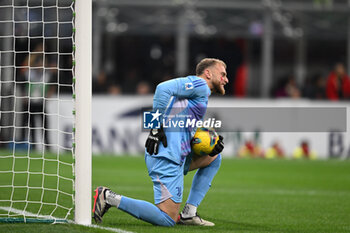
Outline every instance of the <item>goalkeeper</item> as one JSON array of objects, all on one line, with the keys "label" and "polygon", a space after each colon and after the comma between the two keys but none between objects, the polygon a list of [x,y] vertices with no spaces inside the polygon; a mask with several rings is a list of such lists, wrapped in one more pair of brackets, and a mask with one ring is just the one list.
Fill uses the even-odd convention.
[{"label": "goalkeeper", "polygon": [[[142,200],[138,200],[117,194],[106,187],[98,187],[95,191],[93,213],[96,222],[102,222],[102,218],[108,209],[113,206],[149,223],[162,226],[173,226],[177,223],[192,225],[214,226],[214,223],[201,219],[197,213],[197,208],[210,188],[212,180],[216,174],[221,164],[221,157],[220,153],[223,149],[223,141],[221,136],[210,155],[192,158],[191,147],[191,139],[194,134],[195,129],[183,128],[176,131],[161,127],[160,129],[152,129],[147,139],[146,144],[145,160],[149,175],[153,181],[155,205]],[[225,63],[218,59],[206,58],[198,63],[196,69],[196,76],[188,76],[184,78],[178,78],[161,83],[157,87],[153,102],[153,109],[169,113],[176,111],[184,114],[195,120],[202,120],[206,111],[209,95],[214,92],[224,95],[225,91],[224,87],[228,82]],[[185,206],[179,216],[180,206],[182,201],[184,176],[188,170],[194,170],[198,169],[193,179],[192,186]]]}]

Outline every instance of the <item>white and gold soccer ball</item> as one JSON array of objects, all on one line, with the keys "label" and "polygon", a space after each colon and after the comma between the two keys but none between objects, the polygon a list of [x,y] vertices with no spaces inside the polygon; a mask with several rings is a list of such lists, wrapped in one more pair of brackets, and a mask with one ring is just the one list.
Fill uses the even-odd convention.
[{"label": "white and gold soccer ball", "polygon": [[211,153],[216,144],[219,139],[219,136],[213,128],[208,128],[202,127],[197,129],[195,134],[192,140],[192,150],[196,155],[203,156],[207,155]]}]

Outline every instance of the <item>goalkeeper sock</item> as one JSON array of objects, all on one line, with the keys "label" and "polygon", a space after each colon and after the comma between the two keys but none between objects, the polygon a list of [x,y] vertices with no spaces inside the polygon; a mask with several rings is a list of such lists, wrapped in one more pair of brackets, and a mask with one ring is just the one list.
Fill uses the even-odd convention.
[{"label": "goalkeeper sock", "polygon": [[175,222],[171,217],[161,210],[156,206],[148,202],[141,200],[134,199],[123,196],[122,197],[117,209],[119,209],[130,214],[131,215],[137,218],[150,223],[154,225],[165,226],[174,226]]},{"label": "goalkeeper sock", "polygon": [[[198,169],[193,179],[191,188],[190,193],[187,200],[187,203],[192,205],[193,206],[198,207],[201,202],[205,196],[211,186],[211,183],[213,179],[220,167],[221,163],[221,154],[219,154],[215,160],[210,163],[207,167],[201,168]],[[192,210],[190,213],[192,214]]]}]

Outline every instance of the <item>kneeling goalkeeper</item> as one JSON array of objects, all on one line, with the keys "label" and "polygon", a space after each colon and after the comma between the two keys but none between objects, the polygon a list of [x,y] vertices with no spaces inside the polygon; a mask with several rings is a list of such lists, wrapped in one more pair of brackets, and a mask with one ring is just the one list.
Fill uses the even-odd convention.
[{"label": "kneeling goalkeeper", "polygon": [[[147,201],[133,199],[120,195],[105,187],[99,187],[95,190],[93,214],[96,222],[102,222],[102,218],[108,209],[113,206],[149,223],[162,226],[174,226],[176,223],[190,225],[215,226],[212,222],[202,219],[197,213],[197,208],[205,196],[210,187],[211,183],[221,164],[221,157],[220,153],[223,149],[223,142],[221,136],[210,155],[193,157],[191,151],[191,139],[196,129],[184,128],[174,131],[162,127],[158,129],[152,129],[146,142],[145,160],[149,175],[153,182],[155,206]],[[169,80],[158,85],[153,100],[153,109],[164,113],[189,116],[196,120],[202,120],[205,114],[208,102],[208,98],[212,92],[225,94],[224,86],[228,83],[225,63],[219,59],[207,58],[198,63],[196,69],[196,76],[190,76]],[[194,169],[198,169],[194,177],[189,195],[185,206],[179,216],[183,194],[184,174]]]}]

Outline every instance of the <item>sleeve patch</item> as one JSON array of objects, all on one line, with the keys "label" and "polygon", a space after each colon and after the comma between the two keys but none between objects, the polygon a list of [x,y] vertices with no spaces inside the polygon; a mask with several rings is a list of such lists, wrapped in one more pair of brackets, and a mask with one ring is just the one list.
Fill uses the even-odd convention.
[{"label": "sleeve patch", "polygon": [[194,87],[193,83],[189,82],[191,83],[185,83],[185,90],[190,90],[194,88]]}]

